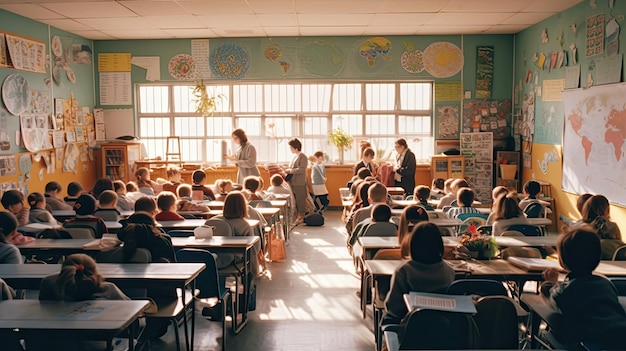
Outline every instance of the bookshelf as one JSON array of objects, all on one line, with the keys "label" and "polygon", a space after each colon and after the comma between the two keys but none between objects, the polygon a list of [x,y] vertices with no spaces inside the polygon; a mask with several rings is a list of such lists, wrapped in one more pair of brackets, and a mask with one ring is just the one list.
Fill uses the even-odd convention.
[{"label": "bookshelf", "polygon": [[127,182],[134,179],[134,173],[136,169],[135,164],[140,158],[140,143],[125,143],[111,144],[102,144],[98,153],[97,154],[97,172],[99,177],[106,178],[113,180],[120,180]]},{"label": "bookshelf", "polygon": [[432,156],[431,163],[431,174],[432,178],[441,178],[445,179],[452,178],[464,178],[464,156]]}]

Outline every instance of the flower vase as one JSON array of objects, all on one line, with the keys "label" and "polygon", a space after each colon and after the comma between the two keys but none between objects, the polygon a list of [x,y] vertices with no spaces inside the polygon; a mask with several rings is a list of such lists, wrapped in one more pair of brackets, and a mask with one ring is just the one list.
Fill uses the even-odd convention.
[{"label": "flower vase", "polygon": [[343,165],[344,163],[344,151],[343,149],[339,149],[339,165]]},{"label": "flower vase", "polygon": [[470,252],[470,256],[474,259],[480,259],[481,257],[482,256],[480,251],[474,250],[473,250],[468,251]]}]

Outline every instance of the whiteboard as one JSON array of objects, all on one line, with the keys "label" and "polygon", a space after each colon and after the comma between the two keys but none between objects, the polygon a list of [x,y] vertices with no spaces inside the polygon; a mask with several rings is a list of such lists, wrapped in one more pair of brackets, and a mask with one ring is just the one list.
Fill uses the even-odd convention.
[{"label": "whiteboard", "polygon": [[563,92],[564,110],[563,164],[562,189],[578,194],[587,193],[605,195],[611,202],[622,205],[626,205],[626,159],[625,155],[626,143],[626,104],[624,98],[626,94],[626,84],[603,85],[586,89],[567,90]]},{"label": "whiteboard", "polygon": [[104,119],[106,130],[106,136],[108,140],[114,139],[120,136],[129,135],[136,135],[134,116],[134,109],[104,109]]}]

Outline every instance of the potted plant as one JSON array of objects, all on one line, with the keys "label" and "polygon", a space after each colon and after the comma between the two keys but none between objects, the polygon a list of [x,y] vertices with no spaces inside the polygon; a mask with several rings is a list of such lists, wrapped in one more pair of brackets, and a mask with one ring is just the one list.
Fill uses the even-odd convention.
[{"label": "potted plant", "polygon": [[498,246],[493,237],[487,236],[479,233],[476,226],[472,224],[466,230],[466,232],[461,235],[459,246],[466,249],[471,257],[477,259],[490,259],[496,257],[498,250]]},{"label": "potted plant", "polygon": [[195,87],[193,90],[193,95],[197,98],[193,100],[196,106],[196,112],[204,117],[212,116],[217,108],[217,104],[226,97],[222,94],[210,96],[205,85],[202,79]]},{"label": "potted plant", "polygon": [[339,154],[339,163],[343,165],[344,159],[344,151],[352,149],[353,136],[346,132],[339,126],[338,128],[332,129],[329,133],[330,142],[338,148]]}]

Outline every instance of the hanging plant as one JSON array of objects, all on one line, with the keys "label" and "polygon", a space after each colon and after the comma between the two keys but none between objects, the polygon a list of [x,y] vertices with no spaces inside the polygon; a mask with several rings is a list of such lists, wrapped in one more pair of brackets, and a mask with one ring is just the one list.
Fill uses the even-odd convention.
[{"label": "hanging plant", "polygon": [[222,101],[226,97],[222,94],[214,95],[215,96],[210,96],[204,83],[202,79],[195,87],[193,91],[193,94],[195,97],[194,101],[196,109],[196,112],[204,117],[208,117],[213,115],[217,108],[217,104]]}]

